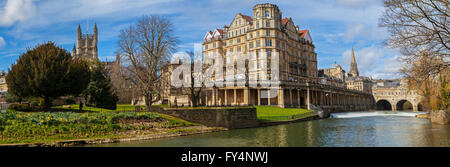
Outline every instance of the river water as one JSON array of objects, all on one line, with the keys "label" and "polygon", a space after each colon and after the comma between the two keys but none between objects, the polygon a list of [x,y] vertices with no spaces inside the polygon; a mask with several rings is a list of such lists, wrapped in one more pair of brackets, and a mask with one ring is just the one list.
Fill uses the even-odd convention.
[{"label": "river water", "polygon": [[450,125],[443,125],[433,124],[427,119],[420,119],[413,117],[419,113],[403,112],[377,111],[379,112],[352,112],[331,114],[333,118],[266,127],[233,130],[189,136],[143,141],[95,145],[92,146],[123,147],[230,147],[276,147],[283,146],[295,147],[302,146],[325,147],[329,146],[350,147],[409,146],[450,146]]}]

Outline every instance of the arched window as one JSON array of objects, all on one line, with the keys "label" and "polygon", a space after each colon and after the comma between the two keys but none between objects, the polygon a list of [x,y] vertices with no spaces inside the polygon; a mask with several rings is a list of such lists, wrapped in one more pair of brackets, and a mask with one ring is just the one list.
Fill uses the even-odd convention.
[{"label": "arched window", "polygon": [[260,16],[260,13],[258,12],[257,11],[256,16],[259,20]]},{"label": "arched window", "polygon": [[265,11],[265,17],[268,18],[270,17],[270,12],[269,11]]}]

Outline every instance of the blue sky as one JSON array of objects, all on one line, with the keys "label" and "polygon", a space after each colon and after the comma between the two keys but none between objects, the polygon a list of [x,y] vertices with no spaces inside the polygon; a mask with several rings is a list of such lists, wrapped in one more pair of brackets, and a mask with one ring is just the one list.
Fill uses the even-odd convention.
[{"label": "blue sky", "polygon": [[398,78],[401,65],[397,60],[400,52],[385,47],[383,43],[389,35],[386,29],[378,27],[378,19],[382,14],[383,10],[382,1],[376,0],[239,0],[94,0],[0,0],[0,70],[7,70],[27,48],[31,48],[46,41],[53,41],[70,51],[76,41],[76,29],[80,23],[84,34],[89,26],[89,32],[92,33],[93,24],[97,23],[99,30],[99,59],[104,60],[113,60],[119,31],[123,28],[135,22],[143,15],[159,14],[171,19],[175,27],[175,35],[181,40],[178,47],[179,51],[192,50],[194,43],[201,43],[204,36],[207,31],[229,25],[237,13],[252,15],[252,7],[258,3],[272,3],[277,4],[285,17],[292,17],[293,21],[302,29],[309,29],[318,53],[318,68],[329,68],[335,61],[348,71],[352,45],[354,47],[359,70],[362,75],[378,78]]}]

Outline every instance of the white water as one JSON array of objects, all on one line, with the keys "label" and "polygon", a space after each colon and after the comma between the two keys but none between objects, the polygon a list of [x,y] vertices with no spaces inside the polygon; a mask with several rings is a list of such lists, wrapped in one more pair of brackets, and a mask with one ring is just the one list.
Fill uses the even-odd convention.
[{"label": "white water", "polygon": [[331,118],[348,118],[363,117],[382,116],[397,116],[414,117],[419,114],[424,114],[427,112],[405,112],[387,111],[368,111],[366,112],[354,112],[336,113],[331,113]]}]

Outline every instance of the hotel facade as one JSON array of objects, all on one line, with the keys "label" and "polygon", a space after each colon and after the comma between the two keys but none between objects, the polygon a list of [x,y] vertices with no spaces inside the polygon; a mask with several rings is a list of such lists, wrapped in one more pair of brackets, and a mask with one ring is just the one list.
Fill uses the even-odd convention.
[{"label": "hotel facade", "polygon": [[[370,108],[373,104],[373,98],[371,94],[345,88],[345,86],[321,83],[318,75],[317,56],[311,35],[309,30],[301,29],[294,22],[292,18],[284,17],[277,5],[267,3],[254,5],[251,16],[238,13],[230,24],[207,32],[203,38],[202,51],[203,61],[212,59],[213,70],[222,69],[209,76],[215,82],[223,82],[224,85],[203,88],[199,105],[210,106],[228,106],[267,105],[283,107],[298,107],[310,109],[312,105],[320,106],[324,109],[333,108],[331,109],[361,110]],[[170,106],[182,106],[191,105],[187,88],[175,88],[172,84],[167,100]],[[172,63],[170,68],[175,69],[182,64],[179,58],[177,63]],[[250,55],[244,58],[239,55]],[[263,83],[273,83],[270,86]],[[173,69],[167,72],[172,73]]]},{"label": "hotel facade", "polygon": [[[283,18],[282,13],[276,4],[265,4],[258,4],[253,7],[253,16],[250,16],[238,13],[230,24],[206,33],[204,37],[203,50],[203,56],[215,54],[221,55],[225,63],[230,58],[235,62],[231,64],[224,63],[223,67],[223,76],[218,76],[214,75],[214,80],[222,80],[226,82],[229,75],[235,75],[236,68],[239,61],[245,61],[245,84],[241,85],[236,84],[219,87],[209,88],[204,91],[204,96],[202,99],[202,104],[210,106],[267,105],[273,105],[281,107],[300,107],[309,108],[310,104],[324,105],[353,104],[360,104],[351,100],[361,100],[360,102],[366,104],[372,104],[370,96],[362,92],[352,91],[348,92],[345,88],[339,87],[323,88],[327,85],[322,85],[318,83],[318,77],[317,56],[311,35],[309,30],[300,29],[291,18],[287,17]],[[270,66],[275,65],[271,62],[271,56],[277,55],[279,63],[275,63],[278,67],[277,75],[278,83],[277,87],[266,87],[259,84],[255,85],[251,84],[252,78],[256,78],[260,81],[274,79],[271,75],[272,72]],[[245,55],[254,55],[253,58],[241,60],[235,53],[241,53]],[[355,96],[348,93],[355,93],[359,95]],[[267,58],[266,62],[259,60]]]}]

